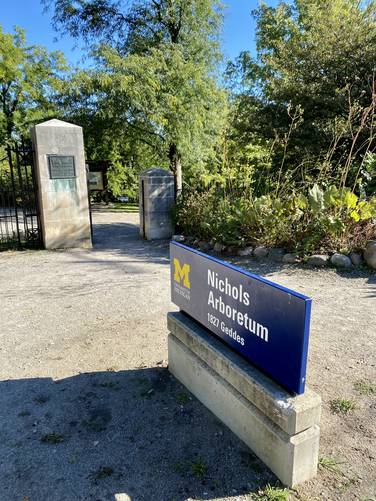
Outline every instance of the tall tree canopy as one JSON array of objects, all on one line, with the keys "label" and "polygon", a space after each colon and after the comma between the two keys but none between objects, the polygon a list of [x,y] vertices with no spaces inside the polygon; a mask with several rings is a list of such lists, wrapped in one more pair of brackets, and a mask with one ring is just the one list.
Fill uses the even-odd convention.
[{"label": "tall tree canopy", "polygon": [[126,141],[130,137],[149,146],[163,162],[167,162],[176,176],[179,191],[182,184],[182,164],[186,171],[200,168],[213,157],[215,146],[222,129],[225,110],[225,95],[217,83],[217,69],[220,58],[219,35],[222,21],[221,6],[219,0],[136,0],[131,2],[110,0],[44,0],[54,8],[54,22],[57,29],[68,31],[75,37],[83,37],[96,59],[96,69],[82,72],[75,77],[82,94],[74,93],[77,101],[83,102],[94,118],[110,126],[110,134]]},{"label": "tall tree canopy", "polygon": [[59,86],[61,73],[65,68],[63,55],[59,52],[48,52],[44,47],[27,45],[24,31],[17,27],[14,34],[4,33],[0,25],[0,144],[12,138],[14,134],[21,132],[33,122],[47,116],[55,110],[53,97]]},{"label": "tall tree canopy", "polygon": [[[345,172],[342,182],[349,175],[355,183],[360,181],[360,175],[376,145],[374,132],[376,100],[375,88],[376,66],[376,4],[374,0],[363,2],[356,0],[295,0],[291,3],[281,2],[275,9],[262,4],[254,13],[257,24],[257,58],[253,59],[249,53],[243,53],[229,69],[230,74],[237,76],[237,104],[234,116],[235,135],[244,147],[255,134],[280,146],[279,153],[275,158],[279,166],[283,157],[284,166],[306,165],[317,172],[327,162],[326,174],[341,175],[341,170]],[[287,137],[291,145],[286,153],[285,146]],[[307,169],[298,169],[299,175]]]}]

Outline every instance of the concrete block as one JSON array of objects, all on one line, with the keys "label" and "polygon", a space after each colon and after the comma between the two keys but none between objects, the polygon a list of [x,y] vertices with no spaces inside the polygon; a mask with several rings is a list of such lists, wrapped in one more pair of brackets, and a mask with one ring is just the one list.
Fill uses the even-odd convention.
[{"label": "concrete block", "polygon": [[[43,239],[45,248],[49,249],[79,247],[91,247],[91,233],[86,171],[82,128],[78,126],[58,120],[50,120],[34,126],[31,130],[32,139],[35,152],[36,176],[39,188],[38,192]],[[51,178],[49,168],[49,159],[51,155],[59,155],[73,157],[74,165],[74,176],[70,178]]]},{"label": "concrete block", "polygon": [[315,476],[317,471],[319,440],[319,424],[321,405],[320,397],[308,389],[304,395],[292,396],[244,360],[197,323],[182,313],[169,313],[168,318],[168,326],[170,333],[168,341],[169,351],[169,370],[178,379],[209,409],[263,460],[284,484],[291,487]]},{"label": "concrete block", "polygon": [[140,175],[140,233],[146,240],[162,239],[171,238],[174,232],[171,212],[175,201],[175,185],[173,173],[163,169],[149,169]]}]

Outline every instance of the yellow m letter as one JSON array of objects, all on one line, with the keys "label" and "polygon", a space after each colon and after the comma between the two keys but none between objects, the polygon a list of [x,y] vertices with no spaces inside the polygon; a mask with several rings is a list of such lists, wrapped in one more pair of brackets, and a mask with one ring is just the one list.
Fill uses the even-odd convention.
[{"label": "yellow m letter", "polygon": [[190,281],[189,277],[190,269],[190,265],[185,263],[182,267],[179,261],[177,258],[174,258],[174,280],[180,284],[183,280],[183,284],[186,288],[190,289]]}]

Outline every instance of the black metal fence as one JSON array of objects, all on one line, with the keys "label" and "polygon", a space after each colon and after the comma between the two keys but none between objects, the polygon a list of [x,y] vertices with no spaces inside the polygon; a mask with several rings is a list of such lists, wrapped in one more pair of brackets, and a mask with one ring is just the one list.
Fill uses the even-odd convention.
[{"label": "black metal fence", "polygon": [[3,157],[0,161],[0,250],[27,248],[40,248],[42,244],[37,191],[37,185],[35,177],[33,152],[30,144],[21,141],[5,147]]}]

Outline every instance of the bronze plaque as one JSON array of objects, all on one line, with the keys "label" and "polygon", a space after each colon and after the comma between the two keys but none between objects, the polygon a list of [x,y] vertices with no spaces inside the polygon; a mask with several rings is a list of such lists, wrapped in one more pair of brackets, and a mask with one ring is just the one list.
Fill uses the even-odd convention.
[{"label": "bronze plaque", "polygon": [[48,158],[49,165],[50,179],[68,179],[76,177],[75,167],[74,156],[54,155],[49,155]]}]

